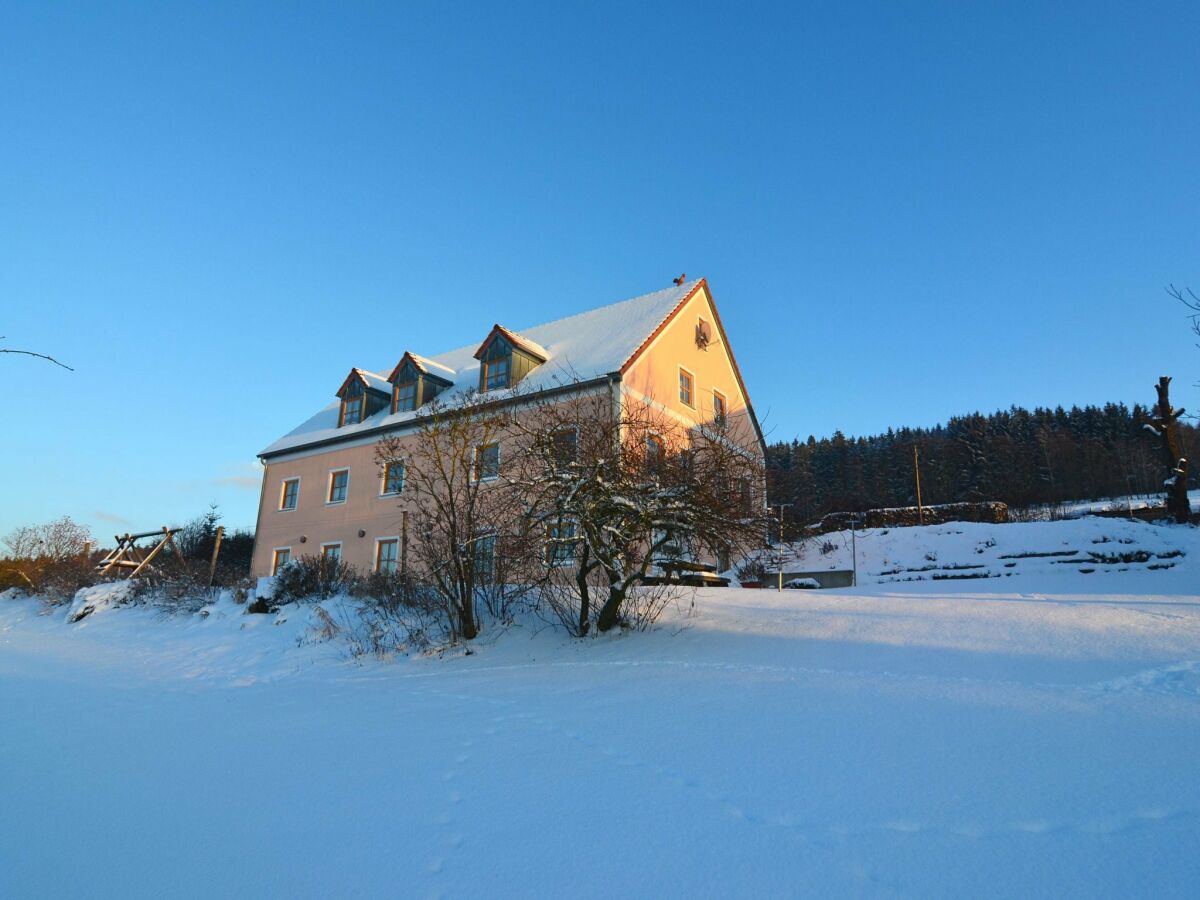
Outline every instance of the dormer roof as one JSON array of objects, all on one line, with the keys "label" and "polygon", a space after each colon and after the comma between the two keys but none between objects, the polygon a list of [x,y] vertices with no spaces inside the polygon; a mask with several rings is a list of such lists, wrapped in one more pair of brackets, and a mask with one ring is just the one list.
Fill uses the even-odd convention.
[{"label": "dormer roof", "polygon": [[390,397],[391,391],[391,386],[387,379],[376,373],[355,367],[350,372],[336,393],[339,398],[343,397],[344,393],[351,384],[357,382],[365,389],[373,391],[385,397]]},{"label": "dormer roof", "polygon": [[420,374],[441,383],[448,388],[454,384],[456,374],[454,370],[431,359],[406,351],[388,377],[387,382],[395,384],[406,362],[410,362]]},{"label": "dormer roof", "polygon": [[549,359],[550,355],[549,351],[536,342],[497,323],[493,327],[483,342],[475,352],[473,356],[477,360],[482,359],[487,349],[497,336],[502,336],[514,347],[544,363]]}]

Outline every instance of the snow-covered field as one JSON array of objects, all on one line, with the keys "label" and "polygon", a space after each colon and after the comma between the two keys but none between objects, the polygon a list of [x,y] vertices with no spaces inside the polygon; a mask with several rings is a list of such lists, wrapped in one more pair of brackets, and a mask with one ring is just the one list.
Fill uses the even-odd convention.
[{"label": "snow-covered field", "polygon": [[[783,565],[786,573],[857,568],[858,585],[922,581],[1000,579],[1031,575],[1059,575],[1068,569],[1094,578],[1098,583],[1092,590],[1107,590],[1111,576],[1132,572],[1168,571],[1182,566],[1190,551],[1200,557],[1198,530],[1119,519],[1085,517],[1076,520],[998,524],[956,522],[915,528],[875,528],[833,532],[784,547]],[[760,558],[771,572],[778,571],[778,554],[765,551]]]},{"label": "snow-covered field", "polygon": [[211,608],[208,616],[164,619],[146,608],[109,609],[69,626],[63,610],[41,617],[33,600],[0,598],[0,897],[317,896],[822,896],[1195,897],[1200,890],[1200,545],[1196,529],[1170,529],[1188,551],[1171,569],[1082,574],[1067,566],[1011,578],[890,584],[840,591],[703,590],[653,632],[575,642],[550,629],[518,628],[483,640],[475,654],[356,664],[346,661],[336,641],[313,641],[312,610],[289,607],[279,616],[246,616],[232,603]]}]

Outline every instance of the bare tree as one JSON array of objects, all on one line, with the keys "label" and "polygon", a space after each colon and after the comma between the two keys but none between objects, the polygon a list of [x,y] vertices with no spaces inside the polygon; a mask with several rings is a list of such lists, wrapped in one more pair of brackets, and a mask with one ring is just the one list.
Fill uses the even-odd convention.
[{"label": "bare tree", "polygon": [[1190,288],[1179,289],[1172,284],[1166,288],[1168,295],[1180,302],[1190,311],[1188,315],[1193,333],[1200,339],[1200,297]]},{"label": "bare tree", "polygon": [[439,601],[451,640],[473,640],[480,631],[479,600],[497,618],[505,618],[513,601],[532,588],[523,563],[531,552],[531,532],[511,483],[502,475],[510,462],[501,455],[501,443],[511,424],[508,407],[472,394],[449,403],[433,400],[415,433],[404,437],[386,437],[376,445],[375,459],[385,477],[390,467],[403,467],[403,506],[410,511],[412,576],[429,584]]},{"label": "bare tree", "polygon": [[91,561],[84,555],[92,540],[89,530],[65,516],[57,520],[39,525],[18,527],[2,539],[8,550],[6,558],[0,561],[0,568],[31,589],[39,591],[61,581],[64,587],[82,579],[84,575],[91,572]]},{"label": "bare tree", "polygon": [[[42,359],[52,363],[70,371],[74,371],[72,367],[68,366],[51,356],[31,351],[16,349],[4,348],[0,348],[0,354],[11,354],[24,355]],[[0,335],[0,341],[5,340],[5,336]]]},{"label": "bare tree", "polygon": [[[701,554],[726,559],[761,542],[763,531],[762,500],[763,468],[761,458],[745,448],[750,444],[724,421],[688,428],[653,403],[625,398],[618,406],[604,389],[563,399],[548,396],[535,400],[535,414],[520,417],[513,426],[523,437],[524,448],[519,467],[508,475],[526,501],[530,518],[544,528],[547,565],[561,565],[568,573],[552,579],[558,617],[576,633],[586,634],[594,612],[595,626],[603,632],[619,624],[631,593],[644,586],[664,564],[688,569]],[[563,591],[572,587],[579,606],[569,611],[563,606]]]},{"label": "bare tree", "polygon": [[1190,507],[1187,484],[1188,476],[1188,461],[1181,453],[1178,434],[1178,421],[1185,413],[1185,409],[1172,407],[1169,397],[1170,376],[1161,376],[1156,386],[1158,398],[1153,423],[1145,426],[1159,438],[1163,463],[1169,473],[1163,485],[1166,489],[1167,509],[1177,522],[1184,523],[1190,521]]}]

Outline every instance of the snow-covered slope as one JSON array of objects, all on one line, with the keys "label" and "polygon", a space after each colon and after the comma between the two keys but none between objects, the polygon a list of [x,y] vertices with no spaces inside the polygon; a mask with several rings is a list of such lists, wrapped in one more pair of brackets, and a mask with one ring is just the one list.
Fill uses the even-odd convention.
[{"label": "snow-covered slope", "polygon": [[[1068,521],[997,524],[957,523],[923,527],[861,530],[834,532],[788,547],[784,556],[784,572],[852,569],[857,559],[858,584],[882,584],[906,581],[999,578],[1028,575],[1090,575],[1100,582],[1094,589],[1104,590],[1111,575],[1131,572],[1152,574],[1174,570],[1200,558],[1200,529],[1117,519],[1087,517]],[[761,560],[774,572],[778,563],[775,553],[765,553]]]},{"label": "snow-covered slope", "polygon": [[354,665],[333,641],[314,641],[312,608],[254,617],[225,602],[198,616],[166,619],[144,608],[104,609],[72,626],[27,600],[0,599],[0,897],[276,896],[715,896],[1193,896],[1200,881],[1200,766],[1200,599],[1187,559],[1171,570],[896,584],[846,591],[705,590],[669,613],[659,631],[577,642],[533,627],[486,635],[472,654]]}]

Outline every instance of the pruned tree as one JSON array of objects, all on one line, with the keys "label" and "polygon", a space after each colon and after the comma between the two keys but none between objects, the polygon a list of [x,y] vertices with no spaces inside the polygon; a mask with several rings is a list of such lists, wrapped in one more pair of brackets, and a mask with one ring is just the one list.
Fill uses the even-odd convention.
[{"label": "pruned tree", "polygon": [[500,619],[515,599],[533,588],[526,574],[532,549],[529,525],[521,514],[521,504],[504,472],[510,461],[501,458],[501,443],[511,424],[508,407],[473,394],[448,403],[433,399],[415,433],[402,437],[386,437],[376,444],[375,458],[383,476],[401,466],[403,485],[402,506],[409,511],[411,576],[429,585],[437,599],[450,640],[473,640],[480,631],[479,601]]},{"label": "pruned tree", "polygon": [[1164,483],[1168,511],[1177,522],[1184,523],[1190,521],[1190,505],[1188,497],[1188,461],[1181,453],[1178,432],[1178,419],[1185,414],[1184,408],[1173,408],[1169,398],[1169,386],[1172,379],[1168,376],[1161,376],[1156,386],[1158,399],[1154,418],[1145,427],[1159,439],[1162,461],[1168,473]]},{"label": "pruned tree", "polygon": [[577,634],[586,634],[593,617],[598,631],[607,631],[620,623],[632,593],[643,586],[663,562],[682,565],[704,553],[724,560],[761,543],[763,535],[762,488],[764,475],[761,458],[746,449],[751,444],[725,421],[688,428],[654,404],[625,397],[616,405],[608,389],[562,398],[553,395],[535,400],[535,414],[520,417],[512,427],[522,435],[524,451],[509,478],[525,500],[530,519],[544,528],[546,564],[561,567],[565,574],[553,580],[559,589],[573,587],[578,604],[571,615],[558,614]]}]

